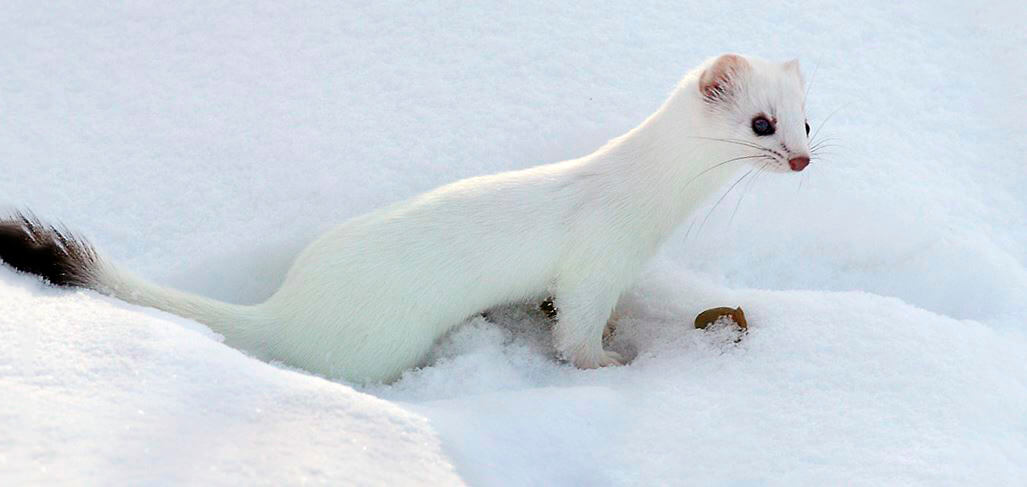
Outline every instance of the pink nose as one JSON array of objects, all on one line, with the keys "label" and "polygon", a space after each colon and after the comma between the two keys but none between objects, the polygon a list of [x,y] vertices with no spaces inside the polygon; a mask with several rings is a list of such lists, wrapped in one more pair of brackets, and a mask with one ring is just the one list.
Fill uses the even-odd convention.
[{"label": "pink nose", "polygon": [[810,161],[809,157],[797,157],[789,160],[789,164],[790,168],[794,171],[801,171],[809,165]]}]

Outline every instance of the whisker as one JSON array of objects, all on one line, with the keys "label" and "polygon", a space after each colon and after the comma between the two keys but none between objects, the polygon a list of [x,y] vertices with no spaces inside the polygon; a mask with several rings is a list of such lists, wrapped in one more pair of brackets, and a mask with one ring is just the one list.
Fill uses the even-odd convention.
[{"label": "whisker", "polygon": [[689,136],[692,138],[730,143],[743,146],[766,151],[770,151],[771,149],[752,142],[739,139],[716,138],[712,137],[694,136]]},{"label": "whisker", "polygon": [[700,233],[709,219],[713,212],[725,198],[738,184],[752,173],[756,168],[754,167],[748,171],[733,183],[729,187],[725,193],[720,197],[714,205],[708,212],[706,216],[703,220],[698,229],[697,234]]},{"label": "whisker", "polygon": [[829,136],[830,137],[826,137],[818,139],[810,139],[813,144],[840,140],[838,137],[833,137]]},{"label": "whisker", "polygon": [[737,213],[741,203],[744,198],[759,177],[764,168],[772,162],[777,162],[772,159],[771,160],[762,164],[753,177],[748,181],[744,187],[741,195],[737,201],[735,207],[729,220],[729,225],[732,223],[734,218]]},{"label": "whisker", "polygon": [[[720,162],[704,170],[697,174],[685,184],[683,191],[688,189],[692,183],[705,174],[728,163],[752,159],[767,158],[768,156],[761,154],[756,155],[742,156]],[[691,221],[684,237],[684,240],[687,241],[697,218],[693,217]]]},{"label": "whisker", "polygon": [[762,158],[768,156],[762,155],[757,155],[743,156],[730,159],[723,161],[712,166],[704,170],[699,173],[686,183],[683,189],[687,189],[690,185],[690,184],[703,175],[719,167],[729,163],[744,160]]},{"label": "whisker", "polygon": [[[717,168],[729,163],[745,160],[753,159],[768,158],[769,156],[761,154],[756,155],[742,156],[720,162],[704,170],[697,174],[685,184],[683,190],[686,190],[695,181],[703,175]],[[684,239],[686,243],[697,218],[693,217],[685,234]],[[749,172],[753,172],[751,168]]]},{"label": "whisker", "polygon": [[809,93],[815,80],[816,75],[818,71],[820,60],[818,59],[816,63],[809,83],[806,88],[804,95],[804,102],[808,97]]},{"label": "whisker", "polygon": [[827,137],[829,138],[824,138],[813,142],[813,146],[826,143],[836,143],[839,139],[835,137]]},{"label": "whisker", "polygon": [[811,150],[811,155],[824,154],[833,154],[832,149],[838,146],[827,146],[825,147],[819,147]]},{"label": "whisker", "polygon": [[691,233],[693,227],[697,218],[694,215],[690,220],[690,222],[684,237],[684,242],[688,242],[688,238]]},{"label": "whisker", "polygon": [[811,145],[815,145],[828,142],[832,142],[840,140],[838,137],[823,137],[825,138],[817,139],[811,139]]},{"label": "whisker", "polygon": [[838,108],[832,112],[821,122],[820,121],[819,127],[815,130],[813,134],[810,138],[810,140],[814,140],[821,130],[833,116],[843,109],[855,102],[850,102]]}]

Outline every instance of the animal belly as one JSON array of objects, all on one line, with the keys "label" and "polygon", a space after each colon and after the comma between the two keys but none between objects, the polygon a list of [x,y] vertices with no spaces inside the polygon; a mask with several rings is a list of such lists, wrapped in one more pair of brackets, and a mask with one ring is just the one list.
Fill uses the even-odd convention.
[{"label": "animal belly", "polygon": [[317,273],[294,276],[270,302],[278,319],[267,343],[272,357],[319,374],[360,382],[387,381],[395,379],[405,370],[422,363],[435,341],[451,328],[484,309],[540,293],[545,287],[544,271],[540,266],[516,265],[500,257],[490,262],[440,262],[400,260],[384,260],[372,266],[367,258],[341,266],[334,272],[322,265]]}]

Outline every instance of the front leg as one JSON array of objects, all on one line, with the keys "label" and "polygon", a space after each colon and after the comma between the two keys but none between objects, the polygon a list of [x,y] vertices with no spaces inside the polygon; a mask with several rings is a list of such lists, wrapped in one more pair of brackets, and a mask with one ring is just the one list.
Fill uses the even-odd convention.
[{"label": "front leg", "polygon": [[609,318],[619,296],[619,291],[597,283],[586,282],[566,289],[557,289],[555,303],[558,309],[557,322],[553,329],[554,345],[561,358],[569,361],[579,368],[587,369],[624,364],[621,355],[615,352],[604,350],[602,346],[603,333]]}]

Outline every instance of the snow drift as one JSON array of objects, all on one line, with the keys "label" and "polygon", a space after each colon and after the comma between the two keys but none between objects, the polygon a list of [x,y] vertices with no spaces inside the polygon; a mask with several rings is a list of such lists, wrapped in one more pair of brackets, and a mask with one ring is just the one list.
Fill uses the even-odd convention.
[{"label": "snow drift", "polygon": [[[692,2],[607,5],[540,2],[323,6],[288,2],[212,5],[207,2],[102,7],[73,2],[47,9],[14,1],[0,9],[0,205],[30,209],[79,231],[121,264],[163,284],[239,303],[260,301],[276,287],[294,253],[330,224],[453,180],[581,155],[643,120],[687,69],[711,55],[733,50],[778,60],[799,57],[810,82],[809,123],[833,139],[831,153],[797,177],[762,177],[698,212],[703,231],[679,235],[620,304],[622,315],[614,346],[636,357],[628,367],[581,372],[552,359],[544,322],[532,309],[513,307],[493,312],[495,324],[475,319],[442,340],[429,364],[392,385],[360,388],[257,361],[227,347],[199,324],[86,292],[55,289],[1,268],[0,277],[0,483],[292,484],[306,481],[339,484],[874,484],[1018,485],[1027,482],[1027,225],[1023,65],[1025,11],[1017,2],[784,6],[745,1],[726,10]],[[704,307],[743,306],[752,329],[738,344],[730,330],[694,331],[690,320]]]}]

